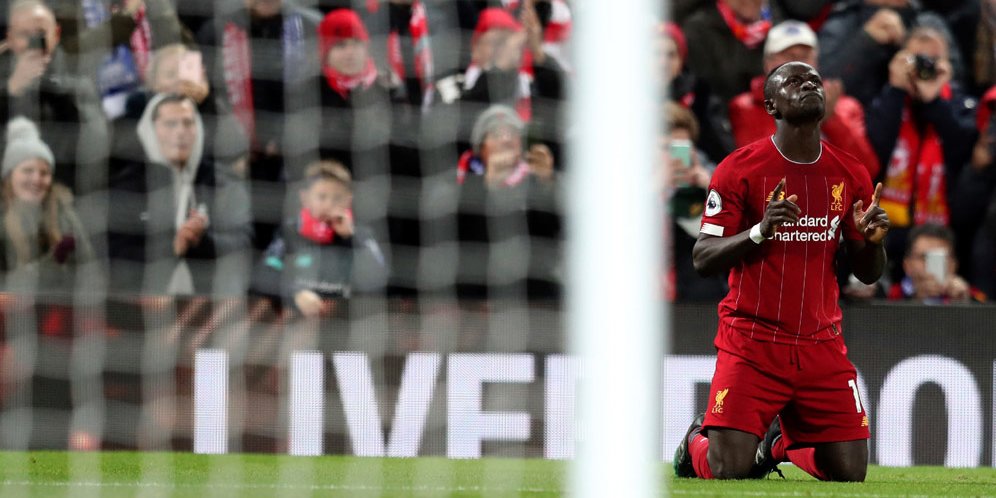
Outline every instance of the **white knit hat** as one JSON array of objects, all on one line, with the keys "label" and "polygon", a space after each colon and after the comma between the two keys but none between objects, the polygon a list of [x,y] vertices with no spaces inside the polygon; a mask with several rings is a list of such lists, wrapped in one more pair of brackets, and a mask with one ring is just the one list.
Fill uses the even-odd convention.
[{"label": "white knit hat", "polygon": [[6,138],[6,145],[3,156],[1,173],[3,178],[7,177],[14,169],[19,164],[30,159],[41,159],[47,162],[53,173],[55,165],[53,153],[49,147],[40,138],[39,130],[33,122],[21,115],[12,119],[7,123]]}]

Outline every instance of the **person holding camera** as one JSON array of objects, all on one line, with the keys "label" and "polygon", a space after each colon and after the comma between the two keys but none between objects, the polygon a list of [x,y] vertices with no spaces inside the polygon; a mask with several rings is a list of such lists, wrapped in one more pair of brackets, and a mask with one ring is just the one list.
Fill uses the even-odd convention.
[{"label": "person holding camera", "polygon": [[[921,27],[913,30],[904,44],[889,63],[889,79],[867,110],[866,117],[868,136],[885,170],[882,180],[884,185],[881,206],[889,215],[894,232],[885,245],[892,261],[900,261],[905,251],[904,244],[909,228],[926,223],[950,225],[949,200],[961,168],[970,158],[977,133],[974,116],[974,100],[964,94],[952,78],[952,68],[948,58],[949,48],[945,35],[933,28]],[[897,267],[891,273],[896,282],[902,275],[902,269]]]}]

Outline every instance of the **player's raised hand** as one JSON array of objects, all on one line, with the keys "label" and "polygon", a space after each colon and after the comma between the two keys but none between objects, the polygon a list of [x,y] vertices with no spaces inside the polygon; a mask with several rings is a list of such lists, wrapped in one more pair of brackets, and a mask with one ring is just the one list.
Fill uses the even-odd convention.
[{"label": "player's raised hand", "polygon": [[860,199],[853,204],[853,215],[856,228],[862,233],[867,241],[874,244],[881,244],[885,237],[891,225],[886,213],[879,205],[882,188],[882,183],[878,183],[873,194],[871,203],[866,211],[863,208],[863,201]]},{"label": "player's raised hand", "polygon": [[772,238],[780,226],[787,223],[797,223],[801,210],[795,202],[798,200],[798,196],[794,194],[786,197],[784,195],[786,180],[784,176],[772,192],[770,200],[766,208],[760,227],[761,234],[766,238]]}]

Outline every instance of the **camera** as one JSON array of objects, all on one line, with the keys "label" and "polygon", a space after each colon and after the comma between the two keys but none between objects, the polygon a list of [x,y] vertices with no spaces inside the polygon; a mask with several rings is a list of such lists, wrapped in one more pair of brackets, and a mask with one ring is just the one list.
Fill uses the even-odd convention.
[{"label": "camera", "polygon": [[917,78],[921,80],[934,80],[937,76],[937,61],[935,58],[920,54],[916,54],[914,57],[914,72]]},{"label": "camera", "polygon": [[47,53],[47,40],[44,32],[38,32],[30,37],[28,40],[27,48],[40,50],[44,53]]}]

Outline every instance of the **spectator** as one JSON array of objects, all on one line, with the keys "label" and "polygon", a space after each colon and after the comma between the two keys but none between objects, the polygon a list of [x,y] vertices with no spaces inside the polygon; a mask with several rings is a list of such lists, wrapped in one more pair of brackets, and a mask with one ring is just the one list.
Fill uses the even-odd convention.
[{"label": "spectator", "polygon": [[[933,27],[943,34],[946,44],[950,46],[952,38],[943,20],[935,14],[922,10],[915,0],[844,0],[839,2],[819,31],[821,54],[820,64],[827,76],[841,79],[849,95],[858,99],[866,109],[889,78],[889,61],[904,42],[910,29],[919,26]],[[961,62],[958,52],[953,52],[948,56],[955,75],[960,74]]]},{"label": "spectator", "polygon": [[689,49],[687,63],[692,72],[705,80],[724,104],[737,94],[749,90],[751,81],[762,61],[762,45],[771,24],[764,9],[762,0],[717,0],[714,8],[708,7],[697,12],[687,19],[682,27],[688,39]]},{"label": "spectator", "polygon": [[[904,251],[903,240],[909,227],[925,223],[950,224],[949,200],[962,166],[969,162],[976,135],[973,100],[963,95],[957,84],[951,82],[952,70],[947,58],[948,47],[942,34],[932,28],[917,28],[912,32],[903,49],[896,53],[889,65],[890,76],[866,114],[869,138],[885,170],[881,207],[887,212],[892,223],[892,234],[886,244],[890,260],[898,262]],[[893,268],[893,277],[899,277],[898,268]]]},{"label": "spectator", "polygon": [[[459,175],[460,188],[456,227],[460,248],[457,270],[457,292],[460,297],[481,298],[507,297],[554,298],[558,296],[561,266],[560,241],[560,219],[558,215],[556,181],[552,156],[543,146],[531,148],[529,153],[523,154],[523,124],[514,110],[506,106],[492,106],[477,118],[472,133],[473,153],[476,158],[464,175]],[[482,167],[480,174],[474,170]]]},{"label": "spectator", "polygon": [[[440,79],[436,84],[438,99],[443,103],[450,104],[458,101],[471,102],[486,106],[492,104],[502,104],[514,107],[524,121],[529,121],[534,118],[534,99],[547,99],[556,103],[563,99],[563,72],[554,59],[526,51],[526,47],[538,47],[542,45],[542,29],[534,10],[526,9],[523,14],[526,26],[503,9],[493,7],[482,11],[473,33],[470,65],[461,73]],[[553,122],[554,116],[548,115],[557,108],[554,104],[548,111],[535,117],[541,121]],[[474,117],[480,112],[479,108],[472,111]]]},{"label": "spectator", "polygon": [[[52,175],[55,165],[54,155],[47,145],[40,140],[37,128],[26,118],[18,117],[7,124],[7,146],[3,154],[2,169],[3,186],[2,191],[3,220],[0,226],[0,237],[4,241],[0,246],[0,269],[5,273],[3,291],[41,291],[50,293],[73,289],[73,279],[77,265],[93,261],[94,257],[87,233],[73,207],[72,193],[64,186],[53,182]],[[91,281],[87,285],[97,284]]]},{"label": "spectator", "polygon": [[670,87],[666,93],[670,99],[691,110],[698,122],[700,138],[697,142],[712,162],[719,161],[735,149],[726,107],[713,94],[707,83],[692,73],[684,64],[688,51],[686,38],[678,25],[671,23],[661,24],[658,53],[661,66],[660,73],[665,79],[665,84]]},{"label": "spectator", "polygon": [[[391,140],[392,124],[391,89],[379,81],[377,67],[369,54],[369,36],[359,16],[350,9],[338,9],[327,14],[318,27],[319,49],[323,75],[320,85],[323,114],[321,136],[321,157],[339,161],[361,179],[389,172],[380,168],[389,164],[383,157]],[[364,160],[364,152],[374,150],[377,157]],[[362,144],[354,140],[362,136]]]},{"label": "spectator", "polygon": [[[764,48],[764,74],[754,78],[751,83],[751,91],[739,95],[730,102],[729,114],[737,147],[742,147],[754,141],[772,136],[775,131],[775,123],[765,110],[763,86],[768,73],[781,64],[792,61],[801,61],[816,68],[819,50],[816,35],[805,23],[798,21],[785,21],[770,29]],[[835,79],[824,79],[824,90],[826,101],[826,116],[821,125],[822,133],[826,141],[854,155],[867,168],[871,178],[877,178],[879,171],[879,161],[866,136],[864,111],[857,100],[845,94],[842,83]]]},{"label": "spectator", "polygon": [[[228,111],[226,103],[214,98],[207,78],[201,52],[178,43],[164,46],[153,53],[145,79],[145,84],[128,95],[125,114],[126,120],[122,123],[115,123],[116,130],[124,130],[115,134],[120,138],[134,135],[134,128],[152,97],[158,94],[180,94],[188,97],[195,102],[204,122],[205,144],[215,161],[222,165],[232,164],[240,176],[245,176],[245,155],[248,148],[246,138],[234,116]],[[136,144],[127,144],[134,148]]]},{"label": "spectator", "polygon": [[523,155],[522,136],[525,125],[507,106],[496,105],[489,108],[479,116],[475,123],[471,136],[473,148],[461,155],[457,170],[457,183],[464,184],[468,176],[482,177],[489,188],[514,187],[525,181],[531,174],[545,184],[552,184],[554,177],[553,160],[548,148],[541,144],[533,144],[527,154]]},{"label": "spectator", "polygon": [[264,294],[283,296],[305,316],[316,316],[323,311],[323,298],[340,297],[348,298],[355,292],[375,292],[384,288],[388,271],[387,261],[371,230],[355,223],[353,218],[351,180],[348,170],[339,163],[326,161],[313,164],[306,169],[299,195],[301,206],[299,214],[287,220],[282,227],[281,236],[274,240],[266,251],[261,274],[256,286]]},{"label": "spectator", "polygon": [[101,97],[104,112],[112,120],[122,114],[128,94],[140,86],[153,50],[166,44],[179,42],[182,35],[182,27],[170,0],[127,0],[110,4],[97,0],[57,0],[52,4],[61,32],[62,45],[75,62],[74,71],[95,78]]},{"label": "spectator", "polygon": [[[699,234],[708,186],[714,164],[704,162],[704,155],[695,145],[698,141],[698,124],[692,112],[671,101],[665,106],[666,128],[669,132],[662,141],[662,161],[664,168],[664,193],[671,219],[670,230],[673,242],[670,260],[672,264],[667,276],[667,282],[673,286],[674,292],[667,293],[669,298],[684,301],[720,300],[728,290],[723,276],[700,277],[695,270],[691,260],[692,249]],[[678,147],[687,147],[687,161],[683,161],[683,157],[677,157]]]},{"label": "spectator", "polygon": [[434,62],[429,30],[430,25],[425,4],[422,0],[396,0],[388,2],[377,0],[370,1],[362,8],[354,8],[354,3],[350,0],[320,0],[317,7],[324,14],[340,9],[350,9],[356,12],[371,35],[370,50],[380,67],[389,69],[391,80],[397,82],[404,95],[404,99],[413,105],[420,106],[423,102],[423,98],[431,91],[434,78]]},{"label": "spectator", "polygon": [[957,261],[954,255],[954,233],[948,228],[942,225],[927,223],[910,230],[906,253],[903,260],[904,278],[890,289],[889,298],[894,300],[905,299],[912,299],[928,304],[966,303],[971,301],[982,302],[986,299],[984,294],[970,286],[957,272]]},{"label": "spectator", "polygon": [[979,18],[973,57],[974,67],[974,81],[977,88],[984,89],[996,84],[996,54],[994,50],[996,46],[996,0],[981,0],[981,14]]},{"label": "spectator", "polygon": [[247,249],[251,234],[248,209],[249,205],[243,185],[216,167],[204,154],[203,124],[192,100],[182,95],[157,95],[149,103],[136,129],[145,157],[138,161],[124,161],[109,184],[116,208],[110,211],[108,249],[112,262],[110,275],[112,287],[119,292],[140,292],[152,294],[180,294],[207,293],[237,295],[244,292],[247,284],[238,277],[245,274],[243,250]]},{"label": "spectator", "polygon": [[6,42],[8,50],[0,55],[0,81],[6,82],[0,89],[0,123],[7,123],[12,117],[23,115],[37,124],[43,141],[51,147],[55,162],[60,166],[55,172],[55,180],[76,192],[88,192],[104,185],[107,152],[109,143],[107,126],[92,80],[73,74],[66,64],[66,57],[60,46],[60,29],[51,10],[39,0],[22,0],[11,6]]},{"label": "spectator", "polygon": [[292,179],[285,170],[286,162],[302,164],[302,157],[316,150],[317,144],[310,140],[317,125],[308,114],[318,107],[316,88],[312,86],[318,74],[315,43],[316,29],[321,17],[317,11],[279,0],[247,0],[242,7],[223,15],[217,12],[214,22],[205,23],[197,37],[203,51],[211,85],[218,97],[235,116],[250,144],[248,172],[255,232],[254,247],[264,250],[284,216],[285,182]]},{"label": "spectator", "polygon": [[951,226],[955,233],[957,259],[960,273],[969,278],[971,283],[988,295],[996,294],[996,198],[993,194],[996,189],[996,138],[996,114],[992,113],[996,105],[996,85],[984,94],[978,108],[977,125],[979,129],[979,137],[973,149],[971,159],[958,178],[951,204]]}]

